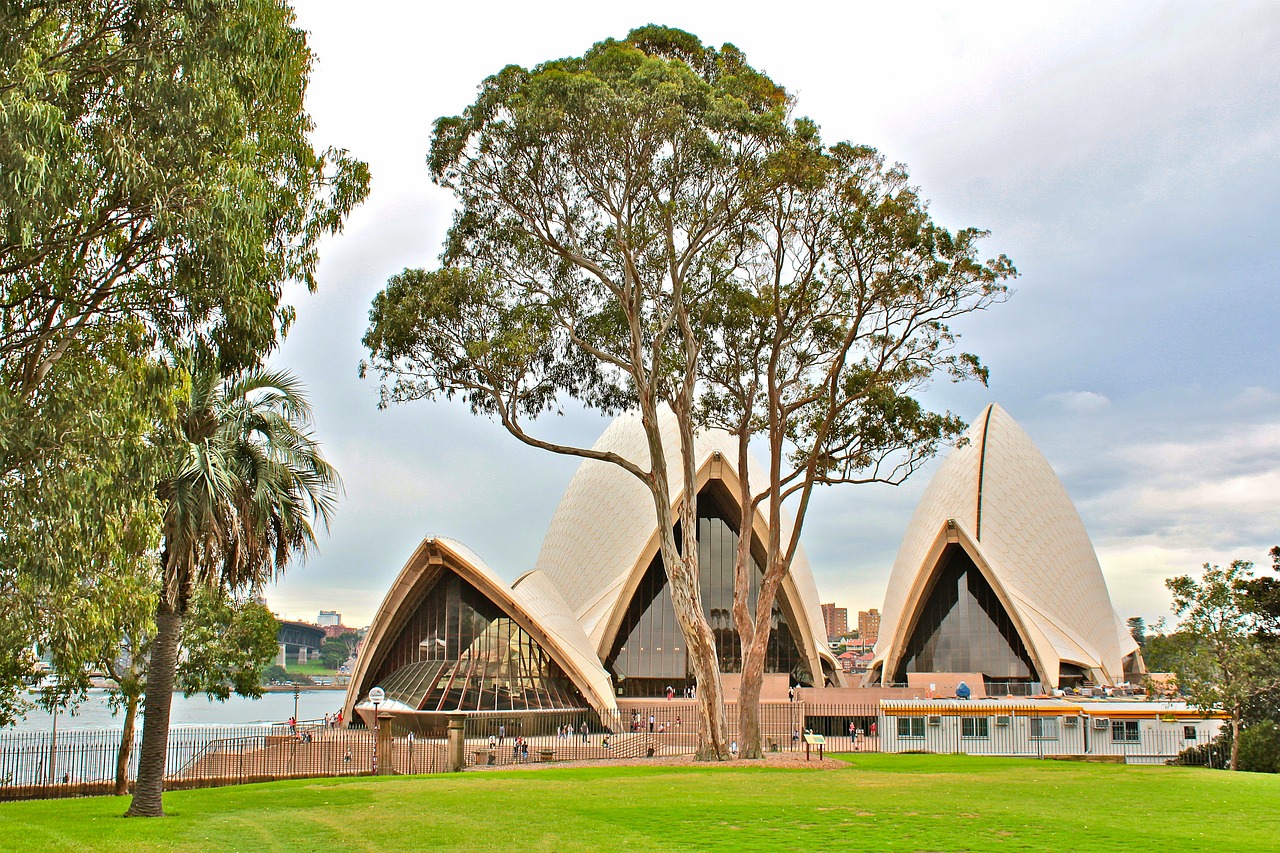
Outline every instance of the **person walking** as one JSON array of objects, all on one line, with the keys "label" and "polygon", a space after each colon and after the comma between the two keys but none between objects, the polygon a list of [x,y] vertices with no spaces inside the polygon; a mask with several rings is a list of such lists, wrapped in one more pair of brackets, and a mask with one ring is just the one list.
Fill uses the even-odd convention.
[{"label": "person walking", "polygon": [[648,718],[648,730],[650,733],[654,733],[655,721],[655,716],[651,713]]},{"label": "person walking", "polygon": [[589,729],[588,724],[584,721],[581,725],[580,730],[582,739],[582,743],[586,744],[588,741]]},{"label": "person walking", "polygon": [[503,745],[505,738],[505,724],[500,724],[498,730],[497,741],[499,745]]}]

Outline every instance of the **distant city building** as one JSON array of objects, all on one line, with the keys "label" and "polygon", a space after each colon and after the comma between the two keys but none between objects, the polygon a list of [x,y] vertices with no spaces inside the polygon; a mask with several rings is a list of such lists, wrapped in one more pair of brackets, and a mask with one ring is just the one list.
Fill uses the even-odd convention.
[{"label": "distant city building", "polygon": [[341,613],[334,611],[329,611],[321,610],[318,617],[317,624],[322,627],[333,626],[340,626],[342,623],[342,617]]},{"label": "distant city building", "polygon": [[873,644],[877,640],[880,624],[880,614],[878,610],[873,608],[867,611],[858,611],[858,627],[859,637],[865,641],[869,641]]},{"label": "distant city building", "polygon": [[825,603],[820,605],[826,633],[829,642],[834,642],[848,632],[848,608],[837,608],[835,603]]}]

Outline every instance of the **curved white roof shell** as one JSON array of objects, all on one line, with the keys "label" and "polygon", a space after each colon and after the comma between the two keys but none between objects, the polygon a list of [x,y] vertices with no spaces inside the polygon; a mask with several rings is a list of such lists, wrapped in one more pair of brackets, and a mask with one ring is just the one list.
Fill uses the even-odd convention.
[{"label": "curved white roof shell", "polygon": [[921,607],[925,604],[934,571],[946,544],[960,544],[987,578],[1017,628],[1044,684],[1056,688],[1062,662],[1083,667],[1097,683],[1115,684],[1124,680],[1123,659],[1138,648],[1111,603],[1098,560],[1082,521],[1059,478],[1026,433],[1002,408],[994,404],[987,407],[966,434],[967,441],[950,454],[928,485],[906,531],[889,580],[872,671],[878,669],[889,679],[897,668]]},{"label": "curved white roof shell", "polygon": [[527,631],[562,668],[589,703],[598,710],[614,712],[617,708],[610,679],[580,627],[568,612],[563,599],[555,589],[526,575],[510,587],[472,550],[458,541],[440,537],[428,537],[423,540],[393,583],[378,610],[365,638],[364,648],[349,683],[345,706],[348,718],[374,684],[367,683],[377,671],[387,648],[393,642],[407,619],[418,589],[438,582],[440,567],[455,572],[474,586]]},{"label": "curved white roof shell", "polygon": [[[600,659],[604,659],[633,594],[659,547],[652,494],[640,481],[616,464],[586,459],[573,477],[551,522],[533,572],[517,585],[540,574],[561,593],[573,618],[578,621]],[[840,669],[827,646],[817,591],[804,549],[799,548],[779,594],[794,617],[793,630],[816,678],[826,671],[840,678]],[[712,479],[723,480],[736,497],[737,440],[723,430],[700,431],[695,439],[699,489]],[[618,416],[593,447],[598,451],[611,451],[647,469],[649,464],[648,444],[638,413]],[[669,492],[674,502],[680,499],[685,477],[678,456],[679,436],[675,415],[664,406],[659,417],[663,443],[668,450]],[[757,491],[766,483],[764,469],[750,459],[751,482]],[[757,536],[764,542],[769,520],[759,512],[752,523]],[[791,521],[784,517],[783,537],[790,533]]]}]

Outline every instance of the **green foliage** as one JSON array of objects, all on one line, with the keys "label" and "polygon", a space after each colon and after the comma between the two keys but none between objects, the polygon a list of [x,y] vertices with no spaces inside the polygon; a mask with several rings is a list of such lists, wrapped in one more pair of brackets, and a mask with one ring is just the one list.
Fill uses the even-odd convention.
[{"label": "green foliage", "polygon": [[1136,616],[1128,618],[1126,623],[1130,634],[1138,645],[1140,649],[1144,648],[1146,643],[1146,625],[1143,617]]},{"label": "green foliage", "polygon": [[[468,850],[509,846],[508,839],[523,839],[531,848],[562,851],[860,849],[880,851],[1069,851],[1111,853],[1119,845],[1176,853],[1220,849],[1240,853],[1270,853],[1280,832],[1280,778],[1267,775],[1215,773],[1197,768],[1125,766],[963,756],[860,755],[847,757],[849,768],[823,772],[732,764],[723,766],[571,768],[379,778],[315,779],[171,792],[173,814],[164,821],[120,820],[118,797],[6,803],[0,810],[0,848],[123,851],[218,849]],[[406,820],[429,802],[431,820]]]},{"label": "green foliage", "polygon": [[276,682],[285,682],[290,680],[290,674],[285,667],[273,663],[263,668],[261,676],[261,684],[266,685]]},{"label": "green foliage", "polygon": [[242,600],[202,587],[192,604],[191,617],[184,624],[183,647],[187,652],[178,665],[177,681],[186,696],[201,692],[224,702],[233,693],[248,697],[260,697],[264,666],[278,653],[277,635],[279,622],[266,606],[251,598]]},{"label": "green foliage", "polygon": [[22,674],[17,652],[34,643],[51,655],[64,680],[46,700],[62,702],[84,687],[81,674],[136,618],[140,598],[128,575],[146,575],[160,538],[160,508],[155,489],[164,461],[154,431],[173,415],[183,380],[153,358],[158,349],[190,346],[215,351],[224,371],[260,362],[292,321],[292,309],[279,301],[284,282],[298,279],[313,288],[317,240],[340,229],[347,213],[367,195],[368,170],[340,150],[315,151],[309,139],[313,122],[302,107],[312,56],[288,6],[278,0],[199,4],[176,0],[18,0],[0,5],[0,594],[9,606],[0,611],[0,654],[16,665],[0,667],[0,725],[9,719]]},{"label": "green foliage", "polygon": [[368,169],[340,151],[315,152],[309,138],[314,126],[302,103],[313,58],[288,6],[278,0],[223,3],[16,0],[0,9],[0,312],[0,354],[14,387],[26,392],[42,382],[69,342],[97,326],[133,317],[160,341],[201,340],[216,348],[229,369],[255,364],[292,320],[292,310],[280,302],[282,282],[297,278],[313,288],[317,239],[340,228],[345,215],[367,194]]},{"label": "green foliage", "polygon": [[178,415],[172,430],[160,440],[168,468],[156,490],[165,507],[162,527],[164,555],[163,604],[185,614],[193,592],[202,585],[235,593],[256,589],[284,570],[293,557],[304,558],[315,541],[313,520],[328,525],[341,484],[337,472],[323,457],[310,429],[311,410],[298,379],[286,372],[260,369],[221,379],[216,365],[199,353],[191,353],[177,366],[189,376],[189,395],[178,402]]},{"label": "green foliage", "polygon": [[405,270],[375,300],[365,341],[371,352],[370,366],[382,376],[384,402],[458,395],[476,412],[493,416],[518,433],[518,420],[553,409],[566,396],[607,412],[674,396],[688,362],[688,343],[675,333],[688,306],[706,295],[723,258],[727,235],[758,207],[764,188],[775,182],[767,170],[768,153],[786,136],[788,98],[783,89],[749,66],[732,45],[716,50],[677,30],[647,26],[621,40],[598,43],[582,57],[557,60],[529,70],[512,65],[484,81],[479,99],[461,115],[436,120],[429,161],[434,180],[453,191],[460,205],[438,271]]},{"label": "green foliage", "polygon": [[1236,559],[1227,568],[1206,564],[1200,582],[1186,575],[1167,580],[1166,585],[1174,593],[1173,610],[1180,618],[1179,631],[1196,638],[1183,647],[1183,653],[1173,661],[1180,688],[1187,692],[1193,704],[1203,709],[1224,708],[1239,720],[1249,701],[1259,693],[1272,688],[1280,673],[1275,660],[1257,638],[1258,618],[1253,611],[1244,585],[1251,576],[1253,563]]},{"label": "green foliage", "polygon": [[1264,773],[1280,773],[1280,726],[1272,720],[1263,720],[1243,728],[1240,734],[1239,767],[1241,771]]},{"label": "green foliage", "polygon": [[324,642],[321,648],[321,661],[327,668],[336,669],[349,658],[350,652],[348,645],[339,638],[330,638]]}]

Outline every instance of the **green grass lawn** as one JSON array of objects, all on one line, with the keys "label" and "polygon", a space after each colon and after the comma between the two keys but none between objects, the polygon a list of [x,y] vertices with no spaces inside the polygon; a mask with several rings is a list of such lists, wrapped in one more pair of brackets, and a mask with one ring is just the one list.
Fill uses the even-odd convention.
[{"label": "green grass lawn", "polygon": [[324,677],[331,677],[337,674],[339,670],[326,667],[318,661],[314,661],[306,664],[291,663],[286,666],[286,670],[290,675],[299,674],[303,674],[313,677],[319,676]]},{"label": "green grass lawn", "polygon": [[635,850],[1074,851],[1275,851],[1280,845],[1280,777],[1185,768],[1124,766],[958,756],[847,755],[848,767],[833,771],[734,766],[573,768],[372,779],[297,781],[166,794],[167,819],[121,819],[127,798],[0,803],[0,850],[380,850]]}]

